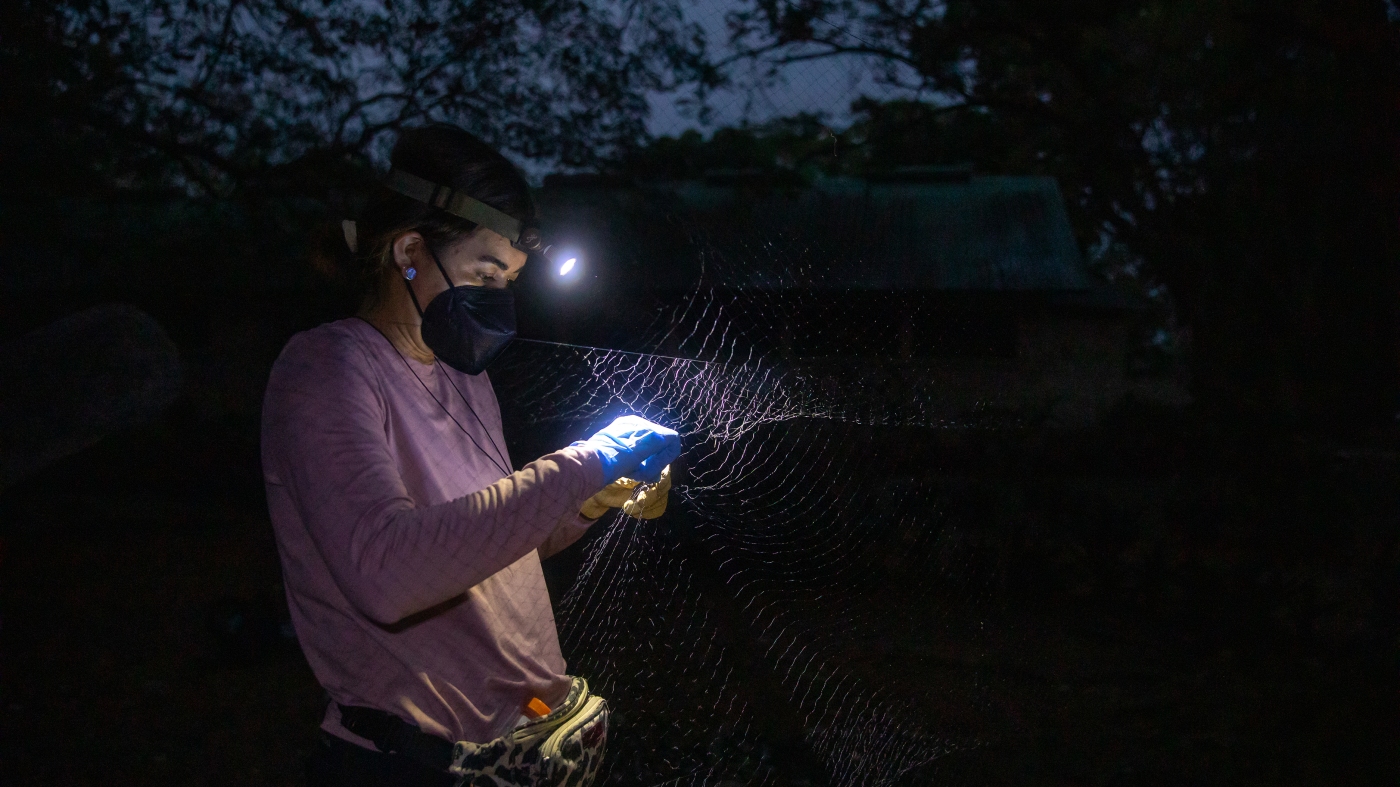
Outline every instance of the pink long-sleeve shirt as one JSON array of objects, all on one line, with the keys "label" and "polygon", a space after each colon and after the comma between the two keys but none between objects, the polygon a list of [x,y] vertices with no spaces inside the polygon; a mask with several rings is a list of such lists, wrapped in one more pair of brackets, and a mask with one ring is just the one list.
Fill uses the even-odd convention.
[{"label": "pink long-sleeve shirt", "polygon": [[332,699],[322,729],[371,749],[374,745],[342,728],[336,703],[381,708],[448,740],[488,741],[509,731],[532,696],[554,705],[568,691],[568,681],[539,559],[577,539],[588,525],[578,514],[581,504],[604,485],[601,463],[593,450],[566,447],[509,474],[497,400],[486,374],[471,376],[404,357],[374,327],[357,318],[326,324],[293,337],[273,367],[264,404],[262,428],[263,471],[292,620],[311,668]]}]

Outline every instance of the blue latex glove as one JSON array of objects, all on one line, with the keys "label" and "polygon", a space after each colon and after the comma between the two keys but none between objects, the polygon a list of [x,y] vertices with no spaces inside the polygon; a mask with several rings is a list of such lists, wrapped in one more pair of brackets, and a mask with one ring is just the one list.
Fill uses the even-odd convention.
[{"label": "blue latex glove", "polygon": [[620,417],[585,441],[577,441],[571,445],[594,449],[601,458],[605,477],[605,483],[610,484],[622,477],[629,477],[645,483],[655,483],[659,481],[662,470],[680,455],[680,439],[677,432],[634,415]]}]

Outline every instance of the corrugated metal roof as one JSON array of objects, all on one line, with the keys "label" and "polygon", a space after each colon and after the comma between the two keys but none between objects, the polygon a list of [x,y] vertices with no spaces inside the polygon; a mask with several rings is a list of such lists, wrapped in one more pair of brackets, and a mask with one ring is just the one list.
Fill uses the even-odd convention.
[{"label": "corrugated metal roof", "polygon": [[[828,178],[807,188],[759,192],[749,189],[684,182],[646,186],[639,189],[548,189],[544,196],[545,215],[551,226],[582,233],[658,282],[678,284],[697,273],[681,247],[698,242],[735,264],[725,265],[727,285],[744,288],[1060,292],[1092,289],[1057,184],[1049,177],[977,176],[959,182],[907,183]],[[685,236],[679,239],[658,237],[658,233]]]}]

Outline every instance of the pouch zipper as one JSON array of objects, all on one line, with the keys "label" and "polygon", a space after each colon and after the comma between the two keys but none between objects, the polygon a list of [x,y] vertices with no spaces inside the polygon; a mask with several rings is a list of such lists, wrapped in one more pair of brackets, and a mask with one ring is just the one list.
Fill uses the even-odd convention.
[{"label": "pouch zipper", "polygon": [[551,758],[558,755],[562,742],[577,729],[585,725],[598,715],[605,703],[601,697],[589,696],[580,706],[577,712],[566,718],[559,728],[550,735],[542,745],[540,751],[543,763],[547,764]]}]

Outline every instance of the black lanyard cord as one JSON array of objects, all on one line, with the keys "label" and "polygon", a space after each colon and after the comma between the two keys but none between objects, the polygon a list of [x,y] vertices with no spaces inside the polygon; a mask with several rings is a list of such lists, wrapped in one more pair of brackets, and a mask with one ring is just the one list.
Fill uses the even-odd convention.
[{"label": "black lanyard cord", "polygon": [[[448,376],[447,379],[449,383],[459,395],[466,406],[486,434],[488,439],[502,461],[498,462],[496,457],[486,451],[479,441],[472,435],[436,396],[412,367],[408,361],[388,337],[368,320],[363,321],[372,326],[389,343],[406,367],[426,392],[459,429],[494,466],[502,473],[502,477],[508,476],[512,473],[505,467],[510,464],[506,459],[503,451],[491,436],[489,431],[467,399]],[[443,371],[435,358],[434,364],[439,367],[439,373],[447,376],[447,371]]]},{"label": "black lanyard cord", "polygon": [[[487,452],[481,444],[476,439],[458,420],[443,403],[435,395],[408,362],[400,352],[400,356],[409,370],[428,394],[448,416],[459,429],[496,468],[501,472],[503,477],[510,475],[510,471],[505,468],[502,463],[497,461],[496,457]],[[468,409],[475,417],[476,415],[474,410],[464,396],[458,391]],[[499,448],[491,438],[488,431],[487,436],[493,446],[499,452]],[[481,422],[478,416],[477,418],[478,423]],[[485,429],[484,423],[482,426]],[[455,384],[453,386],[455,391]],[[450,378],[449,383],[451,384]]]},{"label": "black lanyard cord", "polygon": [[455,384],[450,375],[445,370],[441,370],[441,364],[435,358],[435,363],[451,387],[458,393],[459,397],[480,426],[495,450],[498,457],[506,464],[510,464],[505,452],[496,442],[489,429],[475,411],[469,401]]}]

